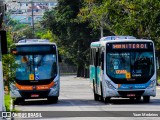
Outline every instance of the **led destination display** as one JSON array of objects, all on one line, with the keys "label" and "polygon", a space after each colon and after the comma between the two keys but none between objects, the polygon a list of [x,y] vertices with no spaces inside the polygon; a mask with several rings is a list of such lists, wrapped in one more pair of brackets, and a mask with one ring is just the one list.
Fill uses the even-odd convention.
[{"label": "led destination display", "polygon": [[120,43],[116,44],[112,44],[112,49],[147,49],[148,47],[146,43],[137,43],[123,44]]}]

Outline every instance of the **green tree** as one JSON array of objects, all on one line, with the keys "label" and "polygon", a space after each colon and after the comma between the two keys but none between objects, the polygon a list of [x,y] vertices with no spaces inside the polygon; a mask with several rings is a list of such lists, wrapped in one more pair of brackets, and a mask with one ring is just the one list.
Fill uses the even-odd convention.
[{"label": "green tree", "polygon": [[89,56],[88,58],[89,48],[91,41],[97,40],[100,38],[98,37],[97,36],[97,31],[93,29],[88,26],[89,25],[88,22],[79,23],[77,19],[77,16],[82,5],[82,2],[79,0],[75,0],[74,2],[71,0],[58,0],[58,6],[54,9],[45,13],[42,21],[42,25],[46,28],[49,28],[52,32],[56,39],[55,40],[59,47],[61,52],[64,53],[63,56],[63,57],[67,63],[72,64],[76,64],[78,68],[78,76],[82,76],[81,75],[85,66],[85,64],[88,64]]},{"label": "green tree", "polygon": [[160,36],[159,38],[160,26],[160,20],[159,22],[160,15],[160,11],[159,13],[160,7],[160,1],[158,0],[130,0],[132,1],[126,0],[101,0],[103,1],[97,3],[98,0],[84,0],[84,5],[80,11],[79,16],[80,21],[82,22],[86,21],[90,21],[90,25],[94,27],[99,27],[101,24],[104,28],[108,29],[117,35],[132,35],[137,37],[138,38],[145,38],[154,40],[154,41],[158,47],[159,46],[159,42]]},{"label": "green tree", "polygon": [[[14,82],[15,74],[16,69],[17,65],[15,62],[15,57],[11,54],[7,54],[2,56],[3,69],[4,81],[5,79],[4,83],[6,87],[7,86],[9,89],[10,87],[10,83]],[[7,37],[8,49],[10,52],[11,48],[11,47],[13,44],[12,36],[11,36],[10,32],[7,32]]]}]

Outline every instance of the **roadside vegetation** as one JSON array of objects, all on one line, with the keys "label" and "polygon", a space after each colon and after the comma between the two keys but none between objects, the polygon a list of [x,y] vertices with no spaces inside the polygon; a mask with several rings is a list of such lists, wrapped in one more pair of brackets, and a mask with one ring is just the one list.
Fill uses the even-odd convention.
[{"label": "roadside vegetation", "polygon": [[10,99],[10,94],[5,94],[4,98],[5,97],[4,99],[5,103],[6,111],[10,111],[11,101],[10,103],[11,97]]}]

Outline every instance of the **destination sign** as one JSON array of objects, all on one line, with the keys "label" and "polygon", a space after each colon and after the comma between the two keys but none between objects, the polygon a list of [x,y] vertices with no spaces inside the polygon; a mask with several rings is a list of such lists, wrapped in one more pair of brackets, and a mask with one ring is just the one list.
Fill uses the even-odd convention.
[{"label": "destination sign", "polygon": [[11,51],[12,54],[17,55],[27,55],[42,54],[56,54],[56,46],[54,45],[44,45],[38,44],[40,45],[26,45],[16,46],[16,48],[13,48]]},{"label": "destination sign", "polygon": [[130,44],[122,43],[118,43],[116,44],[112,44],[112,49],[148,49],[148,45],[147,47],[148,44],[144,43],[128,43]]}]

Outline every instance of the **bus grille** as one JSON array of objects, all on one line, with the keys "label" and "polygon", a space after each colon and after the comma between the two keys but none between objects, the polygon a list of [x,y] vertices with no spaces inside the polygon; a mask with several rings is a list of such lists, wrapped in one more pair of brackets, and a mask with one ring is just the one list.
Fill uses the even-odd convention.
[{"label": "bus grille", "polygon": [[127,96],[129,94],[135,94],[135,96],[142,96],[144,92],[144,90],[139,90],[141,91],[118,91],[118,93],[122,96]]}]

